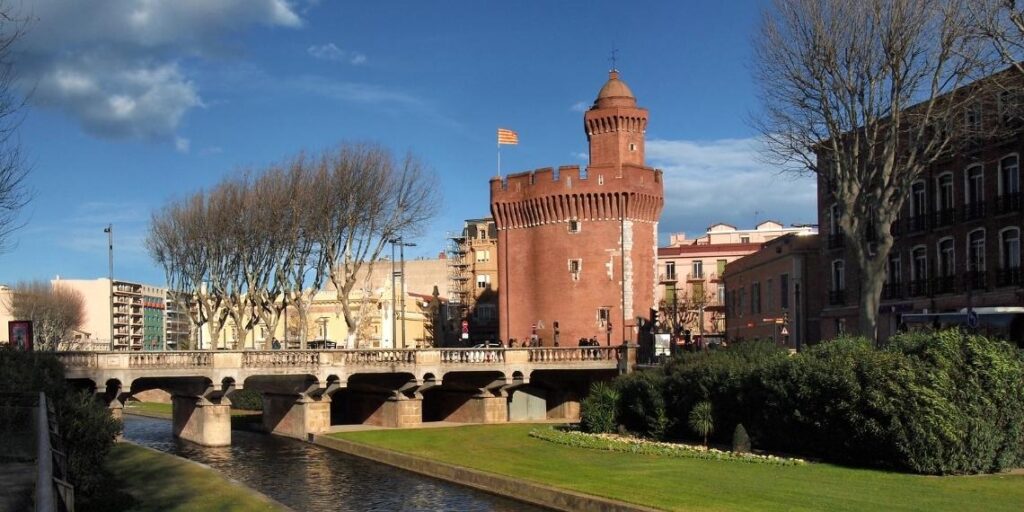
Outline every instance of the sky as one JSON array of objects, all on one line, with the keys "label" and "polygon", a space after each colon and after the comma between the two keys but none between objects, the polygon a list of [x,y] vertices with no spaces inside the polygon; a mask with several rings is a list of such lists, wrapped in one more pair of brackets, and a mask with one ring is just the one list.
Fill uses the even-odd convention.
[{"label": "sky", "polygon": [[496,174],[496,127],[517,130],[520,145],[502,147],[503,173],[587,162],[582,116],[607,78],[612,48],[617,49],[616,67],[648,113],[647,164],[665,171],[665,207],[659,227],[663,244],[674,231],[696,236],[717,221],[750,228],[759,220],[774,219],[786,224],[816,222],[814,180],[781,172],[761,159],[757,134],[750,121],[759,107],[751,72],[752,41],[764,2],[547,1],[483,2],[478,0],[361,2],[318,0],[36,0],[16,6],[29,25],[12,53],[18,91],[28,99],[17,134],[28,165],[32,201],[20,214],[25,226],[13,234],[13,248],[0,255],[0,283],[56,277],[89,279],[107,276],[106,224],[113,224],[116,278],[162,285],[164,272],[147,254],[144,243],[151,213],[171,200],[184,197],[238,171],[280,161],[302,150],[316,151],[345,141],[377,141],[399,154],[414,152],[433,169],[445,204],[406,257],[433,257],[444,248],[446,233],[461,230],[463,219],[489,216],[489,179]]}]

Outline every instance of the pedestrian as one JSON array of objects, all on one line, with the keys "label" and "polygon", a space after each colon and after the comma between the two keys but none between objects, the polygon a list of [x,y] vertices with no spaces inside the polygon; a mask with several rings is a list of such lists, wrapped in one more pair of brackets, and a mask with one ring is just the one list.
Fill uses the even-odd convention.
[{"label": "pedestrian", "polygon": [[282,347],[281,346],[280,342],[278,341],[276,337],[273,337],[271,345],[273,350],[278,350]]}]

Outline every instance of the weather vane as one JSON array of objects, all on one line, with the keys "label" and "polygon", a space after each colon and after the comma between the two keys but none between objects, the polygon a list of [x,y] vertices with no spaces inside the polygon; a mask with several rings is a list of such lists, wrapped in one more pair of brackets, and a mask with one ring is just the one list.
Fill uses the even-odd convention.
[{"label": "weather vane", "polygon": [[617,71],[617,55],[618,51],[613,42],[613,47],[610,53],[611,54],[609,60],[611,64],[611,71]]}]

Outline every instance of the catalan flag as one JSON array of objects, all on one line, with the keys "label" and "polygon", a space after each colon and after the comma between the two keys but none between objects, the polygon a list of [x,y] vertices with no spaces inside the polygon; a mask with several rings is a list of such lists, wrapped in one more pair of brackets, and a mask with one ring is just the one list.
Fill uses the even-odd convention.
[{"label": "catalan flag", "polygon": [[503,144],[512,145],[518,145],[518,136],[517,132],[502,128],[497,129],[497,141],[499,145]]}]

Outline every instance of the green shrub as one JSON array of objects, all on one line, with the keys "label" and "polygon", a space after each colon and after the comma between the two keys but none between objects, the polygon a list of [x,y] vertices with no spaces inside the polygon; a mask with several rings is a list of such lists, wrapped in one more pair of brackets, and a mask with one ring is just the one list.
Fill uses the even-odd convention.
[{"label": "green shrub", "polygon": [[231,407],[236,409],[262,411],[263,407],[262,395],[256,391],[243,389],[234,392],[228,397],[231,403]]},{"label": "green shrub", "polygon": [[732,451],[738,453],[749,453],[751,450],[751,442],[746,430],[742,424],[738,424],[734,430],[732,445]]},{"label": "green shrub", "polygon": [[596,433],[608,433],[615,432],[617,424],[616,415],[620,396],[615,387],[608,383],[599,382],[592,385],[588,396],[581,401],[581,428],[587,432]]},{"label": "green shrub", "polygon": [[68,476],[75,488],[76,496],[87,496],[95,492],[109,480],[101,464],[121,431],[121,422],[113,418],[107,408],[91,393],[73,390],[65,380],[61,364],[52,354],[18,351],[7,348],[0,348],[0,375],[5,376],[0,381],[0,392],[45,392],[57,412],[57,422],[67,457]]},{"label": "green shrub", "polygon": [[619,394],[617,413],[617,423],[625,427],[628,431],[659,439],[663,437],[666,431],[668,423],[663,395],[664,377],[660,372],[648,371],[637,371],[615,380],[615,387]]},{"label": "green shrub", "polygon": [[[691,436],[689,418],[699,402],[714,402],[711,425],[743,425],[753,443],[767,449],[817,457],[834,462],[899,469],[932,474],[991,472],[1024,465],[1024,357],[1019,349],[1003,341],[948,331],[897,335],[880,351],[865,339],[843,338],[824,343],[792,356],[768,343],[738,343],[725,350],[681,355],[658,372],[622,377],[615,382],[624,395],[618,408],[620,420],[636,432],[655,434],[650,418],[657,418],[657,389],[660,384],[667,436]],[[729,441],[727,432],[711,433],[724,443]]]}]

